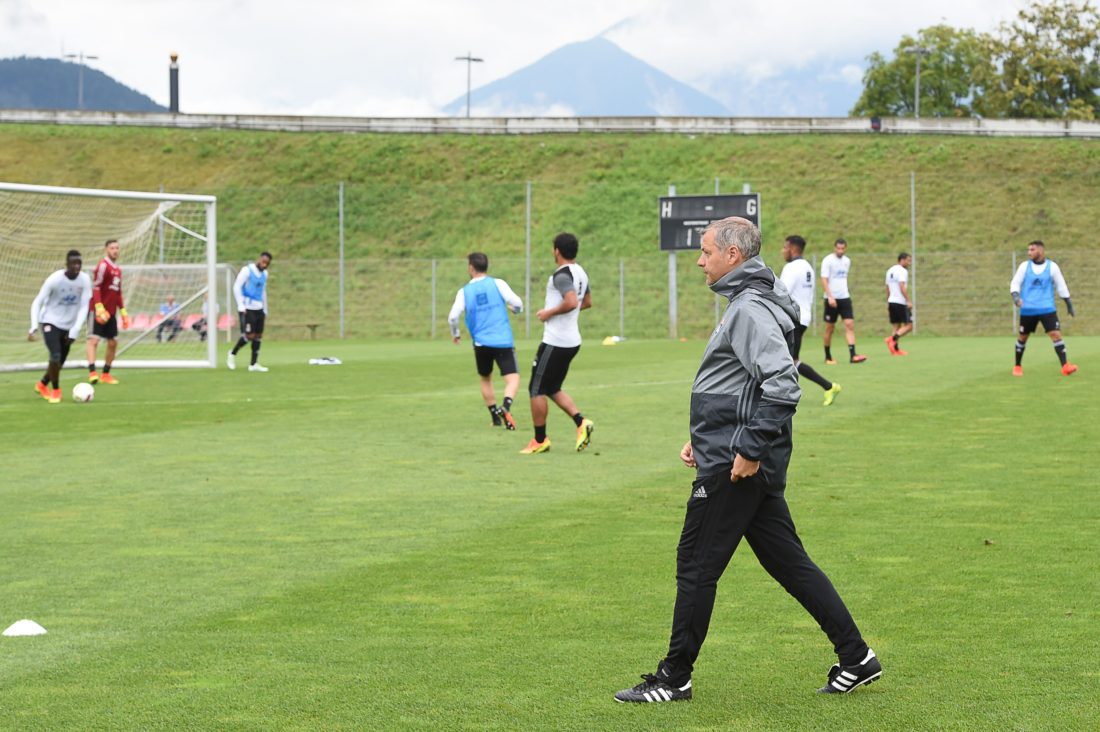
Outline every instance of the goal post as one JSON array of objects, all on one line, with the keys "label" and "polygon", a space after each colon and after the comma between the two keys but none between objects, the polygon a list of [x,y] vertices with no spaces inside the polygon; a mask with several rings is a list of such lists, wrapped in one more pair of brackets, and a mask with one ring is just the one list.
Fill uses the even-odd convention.
[{"label": "goal post", "polygon": [[[119,240],[123,298],[131,321],[130,328],[119,332],[115,367],[216,367],[218,333],[235,328],[227,288],[218,286],[231,278],[231,270],[217,263],[216,196],[203,195],[43,186],[0,182],[0,274],[7,294],[0,301],[0,372],[44,368],[47,356],[41,342],[28,342],[30,307],[44,280],[53,272],[64,267],[66,251],[80,250],[84,263],[83,271],[92,277],[107,240]],[[86,367],[83,337],[73,347],[67,367]],[[86,327],[89,333],[94,319],[89,315]],[[104,350],[101,346],[96,358],[103,359]]]}]

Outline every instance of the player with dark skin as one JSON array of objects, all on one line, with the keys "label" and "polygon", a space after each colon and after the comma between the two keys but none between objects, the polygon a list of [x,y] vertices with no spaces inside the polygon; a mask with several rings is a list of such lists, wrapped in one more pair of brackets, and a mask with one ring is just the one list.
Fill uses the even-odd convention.
[{"label": "player with dark skin", "polygon": [[[65,276],[70,280],[75,280],[81,272],[82,266],[82,258],[79,256],[69,256],[66,261],[66,265]],[[57,384],[60,377],[61,362],[50,360],[48,363],[46,375],[50,383]],[[71,345],[74,339],[65,335],[65,341],[67,345]],[[35,335],[33,332],[28,334],[28,341],[35,341]]]}]

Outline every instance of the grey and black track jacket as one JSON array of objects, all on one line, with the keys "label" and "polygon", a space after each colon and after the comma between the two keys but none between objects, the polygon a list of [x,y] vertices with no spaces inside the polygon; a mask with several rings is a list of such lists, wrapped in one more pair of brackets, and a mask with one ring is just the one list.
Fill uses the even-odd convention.
[{"label": "grey and black track jacket", "polygon": [[690,422],[691,442],[699,476],[729,471],[735,455],[761,463],[759,476],[773,490],[783,490],[792,449],[792,421],[800,395],[796,369],[788,343],[799,317],[798,307],[774,274],[757,255],[712,284],[710,288],[730,301],[709,341],[692,388]]}]

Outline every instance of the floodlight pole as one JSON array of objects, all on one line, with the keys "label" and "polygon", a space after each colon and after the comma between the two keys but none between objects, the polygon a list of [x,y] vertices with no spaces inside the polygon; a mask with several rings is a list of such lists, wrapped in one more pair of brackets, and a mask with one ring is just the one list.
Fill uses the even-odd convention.
[{"label": "floodlight pole", "polygon": [[904,50],[908,53],[912,53],[916,55],[915,92],[915,118],[920,119],[920,85],[921,63],[922,57],[929,55],[931,51],[928,47],[917,46]]},{"label": "floodlight pole", "polygon": [[84,109],[84,64],[85,60],[97,60],[100,58],[96,55],[90,55],[86,54],[82,51],[76,54],[65,54],[64,58],[78,60],[78,109]]},{"label": "floodlight pole", "polygon": [[470,117],[471,102],[471,73],[472,63],[485,61],[481,58],[472,57],[471,52],[468,52],[466,56],[460,57],[456,57],[455,60],[464,61],[467,63],[467,82],[466,105],[466,118]]}]

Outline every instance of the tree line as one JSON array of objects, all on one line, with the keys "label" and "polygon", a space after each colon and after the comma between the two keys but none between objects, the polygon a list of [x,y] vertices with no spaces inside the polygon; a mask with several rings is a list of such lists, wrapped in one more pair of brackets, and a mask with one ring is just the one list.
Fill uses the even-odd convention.
[{"label": "tree line", "polygon": [[939,24],[920,30],[915,37],[903,36],[890,59],[877,52],[868,56],[869,66],[863,78],[864,90],[850,114],[857,116],[912,116],[916,111],[916,69],[919,56],[920,70],[919,111],[924,116],[954,117],[1100,119],[1100,15],[1089,1],[1057,0],[1050,2],[1035,1],[989,34]]}]

